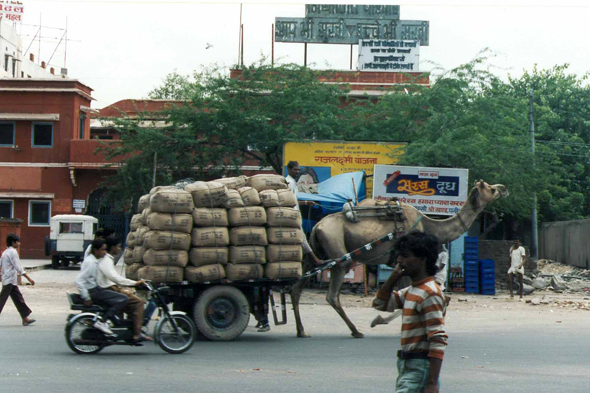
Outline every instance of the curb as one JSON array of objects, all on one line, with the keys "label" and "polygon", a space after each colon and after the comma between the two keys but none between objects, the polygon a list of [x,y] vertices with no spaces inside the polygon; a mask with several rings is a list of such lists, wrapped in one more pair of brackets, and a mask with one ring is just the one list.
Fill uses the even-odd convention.
[{"label": "curb", "polygon": [[25,271],[30,272],[40,271],[53,268],[51,264],[45,264],[47,265],[42,265],[31,267],[25,267]]}]

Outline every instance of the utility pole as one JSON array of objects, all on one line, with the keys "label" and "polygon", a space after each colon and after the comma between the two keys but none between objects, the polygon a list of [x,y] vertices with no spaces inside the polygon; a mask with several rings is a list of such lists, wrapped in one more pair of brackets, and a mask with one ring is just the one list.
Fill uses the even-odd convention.
[{"label": "utility pole", "polygon": [[[536,191],[533,191],[533,196],[532,223],[532,247],[531,254],[534,260],[538,260],[538,242],[537,219],[537,200]],[[533,170],[535,170],[535,145],[533,109],[533,89],[531,89],[529,95],[529,99],[530,107],[529,111],[530,125],[530,130],[531,146],[533,165]]]},{"label": "utility pole", "polygon": [[155,187],[156,183],[156,179],[157,161],[157,152],[154,153],[153,171],[152,188]]}]

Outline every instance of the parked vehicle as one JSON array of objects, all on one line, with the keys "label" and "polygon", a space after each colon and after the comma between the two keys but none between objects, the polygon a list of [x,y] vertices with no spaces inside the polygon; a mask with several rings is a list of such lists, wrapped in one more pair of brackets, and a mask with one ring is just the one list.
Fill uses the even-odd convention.
[{"label": "parked vehicle", "polygon": [[[65,338],[68,345],[76,354],[94,354],[99,352],[107,346],[118,345],[141,346],[142,344],[133,341],[133,325],[131,320],[114,318],[111,329],[116,336],[108,337],[101,331],[92,327],[104,310],[100,305],[84,306],[82,298],[77,294],[68,294],[68,298],[72,310],[83,311],[79,314],[69,314],[65,330]],[[157,321],[154,331],[154,340],[165,351],[172,354],[180,354],[190,349],[196,339],[197,331],[193,322],[184,312],[172,311],[167,307],[169,287],[163,286],[156,288],[152,283],[147,282],[148,301],[144,316],[144,329],[147,331],[152,316],[156,308],[160,310],[161,318]]]},{"label": "parked vehicle", "polygon": [[52,267],[57,270],[60,266],[67,267],[72,263],[77,263],[83,261],[84,252],[93,239],[95,233],[98,228],[98,221],[95,217],[82,215],[56,215],[50,219],[50,235],[45,238],[45,254],[52,257]]}]

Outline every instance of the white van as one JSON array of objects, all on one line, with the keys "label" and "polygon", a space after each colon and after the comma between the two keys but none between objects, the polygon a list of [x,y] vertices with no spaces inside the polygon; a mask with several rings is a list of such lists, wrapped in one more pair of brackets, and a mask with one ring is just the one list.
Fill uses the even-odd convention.
[{"label": "white van", "polygon": [[80,215],[56,215],[50,219],[50,234],[46,239],[45,249],[46,255],[52,257],[52,267],[57,270],[60,265],[67,267],[72,263],[77,263],[82,261],[85,250],[94,238],[94,234],[98,228],[98,219],[92,216]]}]

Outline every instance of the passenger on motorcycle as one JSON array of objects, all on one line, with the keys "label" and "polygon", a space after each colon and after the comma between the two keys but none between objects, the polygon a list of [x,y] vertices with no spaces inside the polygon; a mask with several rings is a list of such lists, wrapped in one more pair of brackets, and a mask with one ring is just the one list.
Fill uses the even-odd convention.
[{"label": "passenger on motorcycle", "polygon": [[83,300],[85,306],[90,306],[95,302],[107,308],[106,313],[94,323],[94,327],[108,335],[114,335],[106,322],[110,318],[122,312],[130,299],[126,296],[113,291],[101,288],[97,283],[98,266],[101,259],[106,255],[106,244],[104,239],[97,238],[92,241],[90,254],[84,260],[81,266],[81,270],[75,281],[75,283]]},{"label": "passenger on motorcycle", "polygon": [[97,283],[99,287],[127,296],[129,300],[123,311],[132,317],[134,333],[133,341],[153,341],[152,338],[142,333],[143,321],[145,302],[135,295],[129,290],[123,287],[139,286],[145,284],[144,280],[135,281],[123,277],[117,273],[115,266],[114,255],[121,253],[121,242],[119,238],[115,236],[110,236],[106,238],[106,255],[99,261],[97,277]]}]

